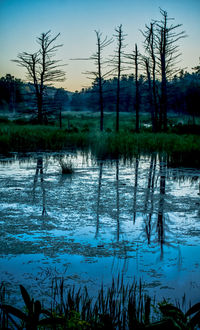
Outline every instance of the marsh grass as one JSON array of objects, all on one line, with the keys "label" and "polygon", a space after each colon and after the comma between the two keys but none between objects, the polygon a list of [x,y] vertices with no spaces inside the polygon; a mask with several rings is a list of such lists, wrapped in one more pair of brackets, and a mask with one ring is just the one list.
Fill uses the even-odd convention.
[{"label": "marsh grass", "polygon": [[[28,293],[24,287],[20,285],[21,294],[25,305],[25,309],[18,309],[13,306],[5,304],[5,300],[0,294],[0,327],[3,329],[13,328],[18,329],[26,328],[27,329],[89,329],[184,329],[195,329],[200,322],[200,304],[198,303],[190,308],[186,313],[182,311],[179,304],[174,305],[164,299],[161,303],[156,303],[156,301],[145,294],[141,282],[139,284],[135,281],[130,285],[125,285],[123,281],[123,277],[118,276],[116,280],[113,279],[111,287],[104,289],[103,283],[96,298],[88,294],[87,287],[76,289],[74,287],[66,289],[63,278],[53,280],[51,290],[51,302],[49,308],[45,309],[38,300],[31,299]],[[185,296],[181,304],[185,306]],[[0,292],[5,290],[2,285]]]},{"label": "marsh grass", "polygon": [[[69,290],[64,304],[63,303],[63,298],[64,294],[60,292],[59,297],[61,298],[59,304],[54,304],[54,308],[57,310],[58,314],[62,314],[69,315],[71,308],[79,314],[81,319],[89,323],[94,329],[98,328],[113,329],[131,329],[132,325],[136,326],[143,323],[147,323],[150,318],[150,305],[151,299],[143,294],[142,284],[137,285],[135,281],[130,285],[124,285],[123,278],[118,276],[116,281],[113,280],[110,288],[105,289],[103,283],[100,290],[96,299],[92,299],[89,295],[86,286],[81,292],[80,288],[77,292],[74,288]],[[62,281],[58,288],[63,288]],[[59,308],[64,305],[64,309]]]},{"label": "marsh grass", "polygon": [[[200,150],[200,135],[196,134],[176,134],[170,129],[168,133],[160,133],[154,134],[147,128],[142,129],[140,134],[134,133],[134,118],[129,114],[120,114],[121,119],[120,131],[116,134],[114,130],[114,113],[106,114],[105,119],[105,132],[100,132],[98,127],[99,119],[97,114],[90,114],[78,113],[80,114],[69,113],[63,120],[63,129],[56,126],[22,125],[17,125],[12,122],[4,122],[0,124],[0,153],[7,153],[11,151],[55,151],[79,149],[85,151],[91,151],[94,156],[100,159],[113,158],[130,158],[137,154],[155,152],[167,152],[173,162],[178,163],[178,157],[184,161],[192,158],[187,156],[192,154],[195,159],[195,166],[199,166],[200,160],[199,154]],[[148,116],[143,116],[143,123],[148,123]]]},{"label": "marsh grass", "polygon": [[[106,289],[102,285],[96,298],[91,297],[88,293],[87,287],[76,289],[74,287],[66,289],[63,279],[55,279],[52,281],[50,309],[44,309],[40,302],[30,298],[24,287],[20,286],[21,293],[27,310],[26,314],[20,310],[8,305],[5,305],[5,301],[0,301],[1,318],[0,319],[0,326],[7,326],[12,324],[17,325],[16,317],[21,320],[21,324],[31,324],[36,326],[31,329],[37,329],[37,326],[48,325],[49,329],[57,328],[62,329],[131,329],[135,328],[138,329],[150,322],[151,316],[151,299],[144,294],[141,281],[138,286],[135,280],[131,285],[124,285],[123,277],[118,276],[117,280],[113,279],[111,287]],[[15,316],[14,320],[11,315]]]}]

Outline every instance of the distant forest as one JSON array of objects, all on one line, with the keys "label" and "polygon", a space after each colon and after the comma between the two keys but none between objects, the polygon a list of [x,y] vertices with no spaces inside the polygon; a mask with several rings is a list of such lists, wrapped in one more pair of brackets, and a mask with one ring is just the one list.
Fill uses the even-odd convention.
[{"label": "distant forest", "polygon": [[[200,66],[195,73],[190,74],[190,73],[181,71],[179,75],[175,75],[173,79],[167,82],[168,88],[167,87],[168,95],[168,107],[169,111],[179,114],[188,114],[192,116],[200,116],[200,107],[198,106],[200,103]],[[72,96],[70,104],[74,109],[79,110],[83,109],[87,110],[96,111],[99,109],[98,82],[95,81],[90,88],[84,89],[80,92],[76,91]],[[135,113],[136,97],[136,84],[134,74],[130,75],[122,75],[120,82],[120,112],[131,112]],[[116,103],[116,92],[117,78],[112,78],[103,82],[104,98],[104,107],[105,111],[115,111]],[[141,74],[139,78],[140,100],[140,112],[151,112],[151,105],[149,101],[149,81]],[[156,81],[158,91],[161,87],[160,82]]]},{"label": "distant forest", "polygon": [[[187,114],[192,116],[193,120],[200,115],[200,66],[197,66],[192,74],[181,71],[179,74],[174,76],[172,80],[167,82],[168,86],[168,106],[169,112],[173,112],[179,114]],[[63,111],[99,111],[99,98],[98,81],[95,80],[89,88],[82,89],[81,91],[69,92],[61,88],[47,87],[45,91],[45,107],[49,116],[55,116],[61,107]],[[0,108],[1,114],[5,113],[9,114],[31,114],[33,117],[37,115],[37,109],[35,99],[34,85],[31,83],[24,83],[19,79],[15,78],[9,74],[0,78]],[[121,87],[120,92],[120,112],[131,112],[135,113],[135,91],[136,87],[134,75],[122,75],[120,82]],[[104,110],[108,112],[115,111],[116,103],[116,91],[117,79],[113,78],[108,80],[103,81],[104,101]],[[140,112],[151,112],[149,98],[149,87],[147,79],[141,74],[139,78],[140,94]],[[157,88],[160,89],[160,82],[157,80]]]}]

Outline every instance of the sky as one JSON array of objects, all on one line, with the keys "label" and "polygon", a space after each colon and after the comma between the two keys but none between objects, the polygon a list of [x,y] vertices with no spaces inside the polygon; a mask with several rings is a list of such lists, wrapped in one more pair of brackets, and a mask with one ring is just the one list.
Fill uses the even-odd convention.
[{"label": "sky", "polygon": [[[145,24],[149,24],[153,20],[161,18],[159,8],[166,10],[169,17],[174,18],[173,24],[184,24],[179,31],[183,30],[187,33],[187,38],[181,39],[179,43],[182,54],[181,58],[180,67],[185,68],[191,73],[191,68],[199,64],[200,50],[200,0],[86,0],[0,0],[0,77],[9,73],[20,79],[25,80],[26,73],[24,69],[18,66],[12,59],[16,59],[18,54],[23,51],[30,52],[34,52],[39,48],[36,39],[42,33],[51,30],[52,37],[59,33],[58,43],[64,46],[57,51],[56,59],[61,59],[63,64],[66,64],[65,68],[67,80],[55,86],[62,87],[70,91],[79,90],[90,85],[91,82],[83,72],[93,70],[93,63],[90,61],[75,61],[70,59],[79,58],[86,58],[91,56],[96,50],[96,39],[95,30],[102,32],[102,36],[112,37],[115,32],[115,28],[121,24],[126,35],[124,43],[127,45],[125,50],[129,53],[133,50],[136,42],[141,53],[143,53],[143,37],[140,31],[145,29]],[[105,58],[108,54],[112,55],[116,46],[116,40],[106,49]]]}]

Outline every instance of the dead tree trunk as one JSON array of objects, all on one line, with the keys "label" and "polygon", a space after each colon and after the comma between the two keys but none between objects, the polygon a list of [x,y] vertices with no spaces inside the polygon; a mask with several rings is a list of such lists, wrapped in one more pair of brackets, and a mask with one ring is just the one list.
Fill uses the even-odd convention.
[{"label": "dead tree trunk", "polygon": [[120,131],[119,130],[119,115],[120,97],[120,86],[121,68],[121,61],[122,39],[122,26],[121,24],[118,29],[116,29],[117,34],[118,32],[118,66],[117,83],[117,90],[116,107],[116,132]]},{"label": "dead tree trunk", "polygon": [[161,22],[156,22],[156,47],[158,55],[158,70],[160,74],[161,84],[160,110],[160,116],[159,121],[161,130],[166,131],[167,129],[167,112],[168,108],[167,95],[167,81],[179,71],[177,67],[177,60],[181,54],[178,49],[177,41],[186,36],[184,31],[176,32],[177,28],[181,27],[181,24],[175,25],[169,25],[169,20],[172,20],[168,16],[167,12],[161,9],[160,10],[162,17]]},{"label": "dead tree trunk", "polygon": [[150,99],[152,103],[150,104],[151,108],[152,126],[152,131],[155,132],[158,130],[158,105],[157,101],[156,82],[156,66],[155,45],[155,39],[154,24],[156,23],[151,23],[150,26],[146,26],[146,31],[142,33],[145,38],[145,48],[147,53],[149,57],[145,57],[145,65],[149,87],[150,88],[152,84],[152,91],[150,90],[149,91],[151,95],[151,99]]},{"label": "dead tree trunk", "polygon": [[146,72],[148,82],[149,98],[149,102],[151,115],[152,127],[152,131],[155,132],[155,115],[153,106],[152,89],[152,84],[150,70],[149,60],[148,58],[144,58],[144,61]]},{"label": "dead tree trunk", "polygon": [[94,78],[95,85],[98,86],[99,101],[100,115],[100,131],[103,131],[104,127],[104,109],[103,90],[103,86],[104,78],[108,76],[110,73],[110,71],[103,73],[106,61],[103,61],[102,53],[105,47],[109,46],[113,41],[113,39],[112,38],[108,39],[107,35],[102,41],[102,33],[99,33],[101,32],[95,30],[96,35],[97,39],[97,50],[93,55],[88,58],[76,58],[73,60],[93,60],[96,67],[96,71],[86,71],[85,74],[88,74],[90,79],[92,75],[92,79]]},{"label": "dead tree trunk", "polygon": [[116,38],[118,43],[114,58],[113,57],[114,68],[117,72],[117,81],[116,100],[116,132],[120,131],[119,130],[119,120],[120,102],[120,84],[122,69],[122,58],[124,54],[123,52],[123,48],[126,46],[123,43],[125,35],[123,33],[122,28],[122,24],[115,29],[116,34],[114,35]]},{"label": "dead tree trunk", "polygon": [[167,83],[166,72],[166,36],[167,32],[166,23],[166,17],[164,17],[164,26],[161,30],[160,49],[160,54],[161,74],[161,95],[160,114],[160,129],[166,131],[167,129],[167,86],[166,81]]},{"label": "dead tree trunk", "polygon": [[136,87],[135,102],[136,119],[136,131],[138,134],[140,129],[139,126],[139,115],[140,101],[139,88],[138,71],[138,59],[139,55],[138,51],[137,44],[135,44],[135,83]]},{"label": "dead tree trunk", "polygon": [[104,48],[107,43],[106,41],[108,41],[105,38],[102,44],[101,39],[101,35],[98,31],[94,31],[96,32],[97,40],[97,45],[98,49],[97,50],[97,55],[98,73],[99,92],[99,97],[100,115],[100,131],[103,131],[103,122],[104,116],[103,101],[103,97],[102,80],[102,69],[101,56],[102,48]]}]

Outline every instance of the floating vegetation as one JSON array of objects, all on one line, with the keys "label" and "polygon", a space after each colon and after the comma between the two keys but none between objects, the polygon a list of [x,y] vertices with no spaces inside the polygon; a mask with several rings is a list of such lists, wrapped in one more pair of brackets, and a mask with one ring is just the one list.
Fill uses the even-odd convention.
[{"label": "floating vegetation", "polygon": [[61,167],[62,170],[62,174],[70,174],[74,173],[73,165],[71,161],[66,162],[65,163],[63,159],[60,159],[59,163]]}]

